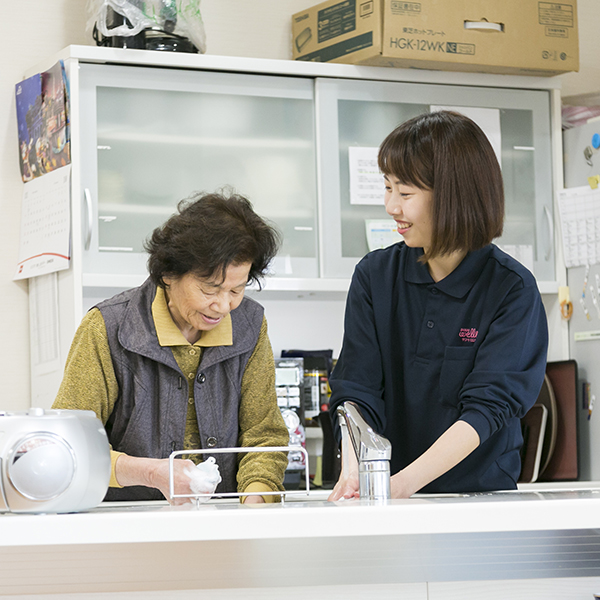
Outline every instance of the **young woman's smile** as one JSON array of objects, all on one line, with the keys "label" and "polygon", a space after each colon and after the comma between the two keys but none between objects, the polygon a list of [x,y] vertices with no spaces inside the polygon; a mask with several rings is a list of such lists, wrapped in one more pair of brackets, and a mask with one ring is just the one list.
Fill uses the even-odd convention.
[{"label": "young woman's smile", "polygon": [[424,190],[414,186],[404,184],[392,175],[384,175],[385,183],[385,194],[384,199],[387,213],[396,221],[399,234],[403,236],[406,244],[411,247],[422,247],[426,251],[431,244],[432,234],[432,226],[431,209],[433,192],[429,190]]}]

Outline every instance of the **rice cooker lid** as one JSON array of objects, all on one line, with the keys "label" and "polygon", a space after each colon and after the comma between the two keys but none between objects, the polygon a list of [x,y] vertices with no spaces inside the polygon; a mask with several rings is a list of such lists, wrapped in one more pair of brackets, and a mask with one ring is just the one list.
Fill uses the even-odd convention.
[{"label": "rice cooker lid", "polygon": [[25,435],[20,439],[9,454],[7,466],[7,478],[17,491],[25,497],[34,501],[46,501],[56,498],[66,491],[73,481],[76,466],[74,451],[67,441],[61,436],[51,432],[34,432]]},{"label": "rice cooker lid", "polygon": [[12,421],[11,425],[18,429],[23,418],[38,417],[39,426],[33,429],[27,428],[21,435],[17,435],[7,452],[2,458],[5,462],[5,474],[7,479],[17,492],[29,500],[40,502],[56,499],[67,490],[73,481],[76,470],[76,456],[72,446],[62,435],[51,430],[51,422],[69,415],[60,410],[46,410],[35,407],[23,412],[0,412],[0,417],[7,418]]}]

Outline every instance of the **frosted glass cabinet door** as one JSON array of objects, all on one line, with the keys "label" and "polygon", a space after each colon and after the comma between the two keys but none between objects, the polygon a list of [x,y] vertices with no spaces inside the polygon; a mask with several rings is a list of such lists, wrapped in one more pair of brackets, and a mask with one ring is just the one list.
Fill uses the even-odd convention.
[{"label": "frosted glass cabinet door", "polygon": [[494,242],[532,269],[540,282],[555,280],[552,217],[552,185],[549,92],[425,84],[317,79],[317,123],[320,139],[321,194],[323,198],[323,272],[325,277],[350,277],[355,265],[368,251],[365,221],[374,220],[391,221],[383,206],[383,179],[379,204],[356,203],[351,201],[349,148],[377,148],[388,134],[401,123],[415,116],[430,111],[432,106],[451,107],[465,112],[471,107],[494,109],[493,115],[499,117],[500,140],[499,151],[505,188],[506,214],[503,236]]},{"label": "frosted glass cabinet door", "polygon": [[85,64],[81,68],[82,179],[84,210],[84,274],[145,274],[144,241],[152,231],[174,213],[178,202],[194,192],[211,192],[229,185],[250,200],[259,214],[276,224],[283,234],[283,245],[273,265],[274,276],[318,277],[314,96],[312,79]]}]

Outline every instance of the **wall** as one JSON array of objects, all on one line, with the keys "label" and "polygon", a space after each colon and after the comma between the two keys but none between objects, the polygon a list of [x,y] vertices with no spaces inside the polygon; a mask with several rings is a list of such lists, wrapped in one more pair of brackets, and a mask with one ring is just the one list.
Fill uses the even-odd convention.
[{"label": "wall", "polygon": [[2,300],[2,309],[0,313],[0,328],[3,338],[0,360],[3,385],[0,409],[21,409],[29,406],[29,361],[28,288],[26,282],[12,282],[18,254],[21,197],[23,189],[19,168],[14,92],[14,85],[20,80],[25,69],[34,65],[50,53],[58,52],[64,45],[85,43],[84,27],[85,21],[84,3],[76,0],[54,0],[50,2],[35,0],[21,0],[17,2],[2,2],[2,21],[4,25],[4,34],[2,38],[2,67],[0,75],[0,238],[2,245],[0,256],[0,296]]},{"label": "wall", "polygon": [[[14,86],[25,71],[67,45],[93,43],[86,33],[86,3],[82,0],[21,0],[10,2],[6,0],[2,2],[3,32],[1,46],[3,61],[0,78],[0,238],[3,247],[0,256],[0,296],[3,300],[0,316],[0,330],[3,336],[3,344],[0,350],[0,361],[3,386],[0,410],[25,409],[29,404],[29,348],[27,283],[13,282],[12,278],[17,259],[22,188],[17,157],[17,137],[14,96]],[[215,54],[282,59],[291,58],[290,15],[314,4],[313,0],[202,0],[201,7],[205,23],[209,54]],[[600,23],[600,8],[596,0],[579,0],[579,18],[581,45],[581,72],[562,76],[565,95],[591,94],[600,90],[600,66],[596,59],[596,38]],[[334,338],[338,338],[341,325],[341,301],[337,300],[326,309],[336,316]],[[320,323],[323,318],[320,314],[314,318],[316,306],[303,304],[307,322]],[[289,335],[290,344],[304,343],[303,337],[295,338]],[[283,334],[276,334],[282,340],[273,346],[284,344]]]}]

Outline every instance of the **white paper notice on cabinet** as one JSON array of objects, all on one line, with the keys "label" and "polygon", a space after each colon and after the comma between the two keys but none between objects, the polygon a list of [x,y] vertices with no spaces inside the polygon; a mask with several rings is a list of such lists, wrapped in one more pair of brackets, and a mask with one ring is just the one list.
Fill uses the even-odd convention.
[{"label": "white paper notice on cabinet", "polygon": [[356,205],[384,205],[384,181],[383,176],[379,169],[377,161],[378,147],[361,147],[349,146],[350,198],[350,203]]},{"label": "white paper notice on cabinet", "polygon": [[499,248],[514,258],[526,267],[533,273],[534,271],[534,254],[532,245],[520,245],[498,244]]},{"label": "white paper notice on cabinet", "polygon": [[368,248],[370,252],[376,249],[385,248],[391,245],[400,242],[405,238],[397,232],[398,227],[395,221],[391,219],[385,220],[375,220],[367,219],[365,222]]},{"label": "white paper notice on cabinet", "polygon": [[565,189],[558,191],[558,200],[561,223],[564,256],[566,267],[572,267],[596,264],[600,262],[600,189],[592,189],[589,185]]},{"label": "white paper notice on cabinet", "polygon": [[19,257],[14,280],[22,279],[46,274],[68,268],[70,260],[70,177],[71,165],[67,165],[25,183],[23,191]]}]

